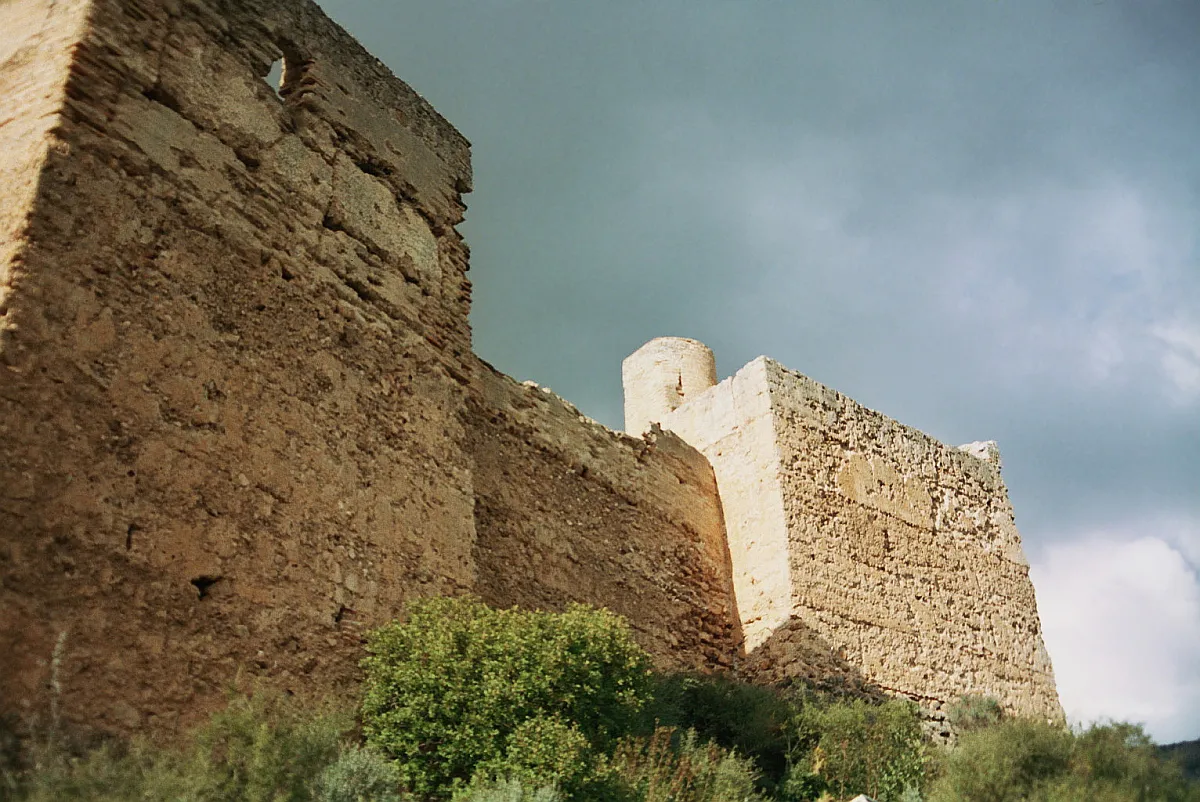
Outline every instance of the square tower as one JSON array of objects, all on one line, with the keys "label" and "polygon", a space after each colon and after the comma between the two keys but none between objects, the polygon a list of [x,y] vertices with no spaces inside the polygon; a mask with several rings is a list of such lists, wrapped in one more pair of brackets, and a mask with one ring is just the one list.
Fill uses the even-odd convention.
[{"label": "square tower", "polygon": [[[1049,658],[1043,644],[1036,602],[994,443],[951,448],[763,356],[715,386],[661,403],[670,365],[625,373],[645,381],[626,384],[626,404],[638,426],[647,415],[701,451],[714,467],[729,540],[735,598],[745,637],[744,669],[752,676],[775,683],[796,679],[874,686],[930,705],[953,702],[963,694],[991,694],[1010,711],[1058,720],[1063,718]],[[647,362],[641,350],[625,364]]]}]

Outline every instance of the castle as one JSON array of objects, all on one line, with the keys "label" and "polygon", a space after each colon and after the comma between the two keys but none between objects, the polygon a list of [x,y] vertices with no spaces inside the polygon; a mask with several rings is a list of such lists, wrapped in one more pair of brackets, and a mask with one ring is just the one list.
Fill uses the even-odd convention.
[{"label": "castle", "polygon": [[[662,668],[734,669],[757,681],[809,680],[902,694],[935,711],[964,692],[990,693],[1015,712],[1062,718],[1030,582],[994,445],[951,448],[762,357],[718,384],[711,351],[691,339],[652,340],[623,363],[627,434],[605,429],[550,392],[503,376],[471,352],[467,247],[456,230],[472,183],[469,144],[454,128],[307,0],[11,0],[0,5],[0,656],[0,714],[31,721],[55,704],[74,725],[110,732],[176,731],[219,703],[234,677],[255,678],[294,692],[353,693],[363,630],[395,616],[412,596],[471,592],[494,604],[558,608],[577,600],[619,611]],[[279,61],[284,75],[277,90],[263,80]]]}]

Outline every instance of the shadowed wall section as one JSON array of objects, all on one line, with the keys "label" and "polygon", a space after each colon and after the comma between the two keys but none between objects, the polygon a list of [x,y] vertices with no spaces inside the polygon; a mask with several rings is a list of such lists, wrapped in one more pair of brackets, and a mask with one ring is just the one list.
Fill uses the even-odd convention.
[{"label": "shadowed wall section", "polygon": [[[43,59],[10,55],[2,74],[38,75],[69,57],[69,73],[27,229],[14,239],[23,259],[8,297],[0,413],[5,426],[0,463],[0,609],[5,610],[0,695],[6,709],[30,716],[46,710],[47,661],[62,637],[62,707],[71,717],[111,730],[171,724],[217,701],[237,671],[273,677],[286,686],[344,689],[356,672],[357,622],[392,615],[410,593],[457,592],[472,587],[473,500],[459,412],[465,401],[463,357],[469,356],[464,248],[454,228],[464,209],[457,194],[471,184],[467,142],[309,3],[170,3],[100,0],[54,6],[87,15],[87,25],[50,24],[60,36]],[[42,91],[3,96],[4,113],[46,118],[50,95]],[[281,98],[260,77],[287,52],[289,85]],[[27,185],[6,176],[5,193]]]},{"label": "shadowed wall section", "polygon": [[474,466],[476,553],[480,594],[491,603],[561,609],[571,601],[601,603],[628,618],[638,638],[661,666],[694,669],[731,666],[740,646],[740,629],[732,597],[728,549],[723,516],[712,469],[703,456],[670,432],[652,431],[645,439],[614,432],[582,416],[577,409],[547,390],[481,369],[473,386],[471,437]]}]

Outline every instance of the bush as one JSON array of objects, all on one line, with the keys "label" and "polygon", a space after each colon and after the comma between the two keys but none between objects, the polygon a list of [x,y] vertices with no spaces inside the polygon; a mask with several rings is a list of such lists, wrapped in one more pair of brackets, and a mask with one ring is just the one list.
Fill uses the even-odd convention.
[{"label": "bush", "polygon": [[740,682],[725,675],[672,674],[654,678],[653,701],[647,708],[648,733],[656,726],[672,727],[681,731],[694,730],[699,737],[752,759],[762,775],[760,783],[766,791],[772,791],[782,782],[787,771],[789,750],[788,725],[793,711],[787,701],[776,690]]},{"label": "bush", "polygon": [[811,700],[801,706],[793,723],[793,732],[798,746],[784,789],[789,798],[806,800],[827,789],[840,799],[862,793],[882,802],[900,802],[908,788],[919,788],[925,779],[927,759],[926,744],[917,710],[910,701],[894,699],[876,705],[861,699],[843,701]]},{"label": "bush", "polygon": [[81,756],[72,756],[57,743],[34,745],[29,756],[29,764],[24,772],[10,775],[6,794],[0,794],[0,798],[10,798],[38,802],[54,802],[72,800],[95,800],[99,802],[120,802],[137,798],[166,799],[180,787],[176,773],[169,770],[159,772],[153,758],[141,752],[123,754],[111,745],[105,745]]},{"label": "bush", "polygon": [[1013,720],[963,735],[958,749],[948,755],[945,774],[936,784],[931,795],[932,802],[1007,802],[1011,800],[1031,800],[1035,802],[1069,802],[1084,799],[1102,802],[1193,802],[1200,799],[1200,786],[1188,783],[1177,766],[1161,759],[1149,737],[1136,725],[1117,723],[1095,725],[1076,733],[1050,725],[1026,720]]},{"label": "bush", "polygon": [[931,802],[1005,802],[1029,799],[1034,793],[1043,791],[1050,782],[1064,775],[1070,761],[1073,739],[1070,732],[1057,726],[1028,720],[1013,719],[992,727],[964,733],[957,748],[946,757],[944,774],[935,785],[930,795]]},{"label": "bush", "polygon": [[191,773],[203,781],[196,794],[202,799],[235,799],[247,802],[274,802],[281,800],[311,800],[312,791],[325,768],[338,759],[342,738],[354,724],[348,715],[326,712],[313,715],[284,697],[260,693],[250,697],[234,698],[225,709],[216,713],[196,734]]},{"label": "bush", "polygon": [[[1200,799],[1200,787],[1188,783],[1178,766],[1162,759],[1152,741],[1140,726],[1125,723],[1095,724],[1075,735],[1070,767],[1071,777],[1066,784],[1085,791],[1083,798],[1103,798],[1106,794],[1121,799],[1169,802]],[[1061,794],[1053,799],[1067,799]]]},{"label": "bush", "polygon": [[509,778],[504,780],[494,781],[477,781],[456,793],[453,798],[453,802],[561,802],[562,797],[553,786],[529,787],[515,779]]},{"label": "bush", "polygon": [[324,713],[314,715],[282,697],[260,694],[250,698],[235,698],[194,734],[188,747],[168,750],[139,739],[125,748],[110,743],[82,755],[71,755],[60,743],[52,740],[32,746],[28,765],[9,790],[15,798],[35,802],[58,800],[97,800],[114,802],[138,799],[190,802],[306,802],[323,798],[316,793],[323,771],[338,758],[342,738],[350,727],[350,717]]},{"label": "bush", "polygon": [[1004,719],[1004,712],[998,700],[993,697],[980,695],[964,695],[948,709],[948,722],[958,735],[999,724]]},{"label": "bush", "polygon": [[[474,598],[436,598],[410,603],[407,621],[390,623],[370,634],[364,668],[363,726],[369,743],[397,763],[407,788],[419,794],[443,797],[469,781],[479,766],[501,766],[510,751],[525,748],[512,738],[531,718],[575,727],[591,747],[602,750],[630,728],[649,694],[649,656],[634,642],[624,621],[611,613],[578,605],[561,614],[517,610],[493,610]],[[533,733],[522,729],[525,737],[535,740]],[[561,729],[554,737],[567,737]]]},{"label": "bush", "polygon": [[552,787],[561,790],[568,799],[585,793],[594,780],[595,761],[590,744],[578,727],[555,718],[534,717],[518,724],[508,739],[504,754],[500,757],[478,764],[472,779],[472,785],[496,786],[503,780],[515,780],[530,788]]},{"label": "bush", "polygon": [[400,802],[404,797],[400,792],[400,776],[396,767],[373,750],[357,746],[351,746],[343,751],[336,761],[325,768],[317,783],[315,798],[318,802]]},{"label": "bush", "polygon": [[628,737],[617,746],[612,762],[613,769],[636,799],[642,802],[756,802],[763,799],[756,790],[758,777],[752,761],[709,742],[701,743],[693,730],[680,736],[672,728],[658,728],[650,737]]},{"label": "bush", "polygon": [[1200,781],[1200,739],[1190,741],[1158,746],[1156,747],[1159,756],[1180,766],[1185,777],[1193,781]]}]

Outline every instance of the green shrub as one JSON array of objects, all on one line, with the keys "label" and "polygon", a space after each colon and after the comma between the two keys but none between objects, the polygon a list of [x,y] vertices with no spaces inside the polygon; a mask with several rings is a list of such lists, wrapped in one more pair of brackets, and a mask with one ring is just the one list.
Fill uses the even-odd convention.
[{"label": "green shrub", "polygon": [[[1141,801],[1170,802],[1200,799],[1200,785],[1188,783],[1178,765],[1162,759],[1153,742],[1140,726],[1126,723],[1093,724],[1075,735],[1070,768],[1071,777],[1061,784],[1072,786],[1067,790],[1083,792],[1083,798],[1100,799],[1108,795],[1116,798]],[[1047,799],[1066,799],[1065,791]]]},{"label": "green shrub", "polygon": [[826,789],[840,799],[862,793],[881,802],[899,802],[908,787],[920,788],[925,778],[927,759],[926,743],[916,706],[906,700],[892,699],[877,705],[862,699],[840,701],[809,700],[801,706],[794,719],[793,732],[798,747],[785,786],[786,793],[797,800]]},{"label": "green shrub", "polygon": [[99,802],[119,802],[138,798],[167,799],[180,788],[176,772],[168,768],[160,772],[154,758],[140,751],[123,753],[111,745],[105,745],[80,756],[71,755],[57,743],[46,743],[33,746],[28,757],[29,764],[23,773],[11,775],[7,794],[0,794],[0,798],[10,798],[38,802],[54,802],[72,800],[95,800]]},{"label": "green shrub", "polygon": [[633,640],[625,622],[611,613],[578,605],[561,614],[518,610],[493,610],[474,598],[434,598],[409,604],[407,621],[390,623],[371,633],[364,667],[363,726],[369,743],[397,763],[407,788],[421,795],[445,796],[471,779],[478,765],[492,766],[505,759],[515,732],[530,719],[555,720],[575,727],[592,747],[602,750],[631,726],[649,694],[648,656]]},{"label": "green shrub", "polygon": [[980,695],[964,695],[948,709],[948,721],[956,733],[960,734],[1000,724],[1004,717],[1004,712],[998,700],[993,697]]},{"label": "green shrub", "polygon": [[593,778],[595,761],[590,744],[578,727],[556,718],[535,717],[518,724],[509,737],[503,756],[478,764],[472,779],[472,785],[494,785],[503,780],[517,780],[529,788],[552,787],[560,789],[570,799],[581,793],[590,785]]},{"label": "green shrub", "polygon": [[634,736],[623,740],[615,751],[611,766],[634,798],[642,802],[756,802],[763,799],[757,792],[757,772],[750,760],[710,742],[701,743],[694,732],[690,731],[680,736],[672,728],[659,728],[649,737]]},{"label": "green shrub", "polygon": [[1156,749],[1161,757],[1180,766],[1185,777],[1192,781],[1200,782],[1200,739],[1189,741],[1157,746]]},{"label": "green shrub", "polygon": [[779,786],[776,796],[780,799],[789,802],[804,802],[821,799],[828,789],[827,781],[817,772],[809,756],[801,756],[794,760],[789,766],[783,782]]},{"label": "green shrub", "polygon": [[652,703],[646,707],[647,733],[656,726],[671,727],[683,731],[694,730],[700,739],[707,740],[752,759],[762,775],[761,781],[766,790],[774,790],[787,774],[789,749],[788,724],[793,710],[778,691],[737,681],[726,675],[671,674],[655,677]]},{"label": "green shrub", "polygon": [[931,802],[1007,802],[1011,800],[1030,800],[1034,802],[1071,802],[1084,799],[1095,802],[1194,802],[1200,799],[1200,785],[1188,782],[1176,765],[1161,759],[1148,735],[1137,725],[1118,723],[1099,724],[1074,733],[1048,724],[1024,720],[1010,720],[993,727],[966,733],[957,748],[946,757],[945,772],[932,789]]},{"label": "green shrub", "polygon": [[316,802],[399,802],[405,798],[400,791],[400,776],[396,767],[373,750],[358,746],[352,746],[343,750],[337,760],[325,768],[318,779],[315,796]]},{"label": "green shrub", "polygon": [[1073,737],[1069,731],[1049,724],[1015,718],[991,727],[965,733],[956,748],[945,758],[944,773],[930,793],[930,802],[1005,802],[1028,799],[1064,775],[1070,763]]},{"label": "green shrub", "polygon": [[311,714],[285,697],[260,693],[250,697],[234,698],[225,709],[218,712],[196,734],[190,772],[202,781],[195,790],[198,799],[235,799],[247,802],[301,802],[313,798],[312,791],[323,771],[338,758],[341,742],[353,723],[349,716],[330,712]]}]

